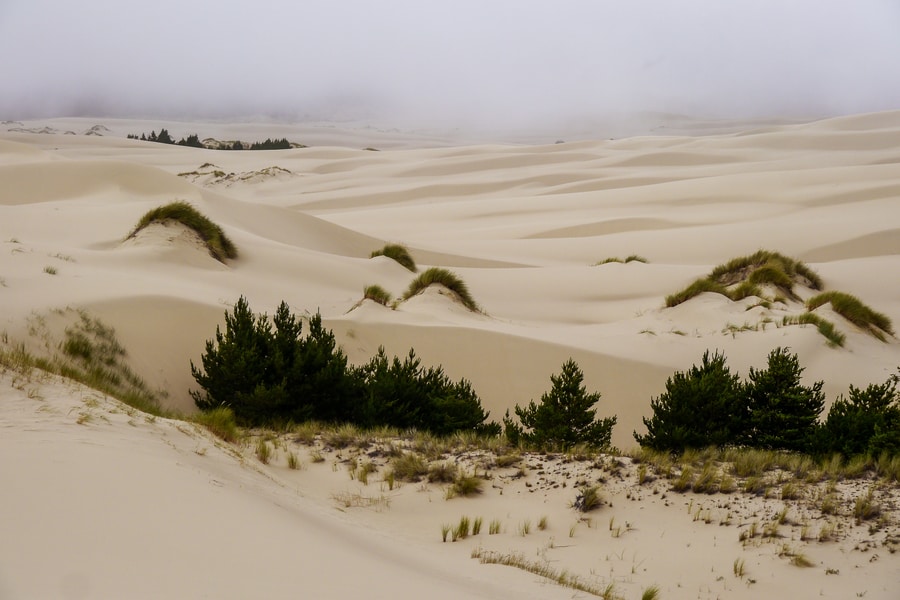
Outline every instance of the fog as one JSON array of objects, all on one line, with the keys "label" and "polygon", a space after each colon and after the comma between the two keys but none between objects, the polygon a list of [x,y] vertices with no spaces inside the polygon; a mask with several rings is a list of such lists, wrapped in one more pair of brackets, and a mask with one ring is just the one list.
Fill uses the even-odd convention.
[{"label": "fog", "polygon": [[523,127],[561,120],[656,112],[719,118],[779,116],[792,117],[826,116],[900,108],[900,3],[896,0],[693,0],[544,1],[514,0],[319,0],[214,1],[210,0],[0,0],[0,120],[56,116],[109,116],[195,118],[264,117],[283,119],[371,120],[380,122],[485,125]]}]

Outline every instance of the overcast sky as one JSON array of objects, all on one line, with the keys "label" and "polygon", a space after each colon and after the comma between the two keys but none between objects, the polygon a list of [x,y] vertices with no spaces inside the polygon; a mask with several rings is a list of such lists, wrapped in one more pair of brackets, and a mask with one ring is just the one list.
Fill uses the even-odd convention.
[{"label": "overcast sky", "polygon": [[0,0],[0,119],[72,115],[192,118],[266,115],[282,118],[306,118],[492,122],[524,125],[551,119],[655,111],[706,117],[823,116],[900,108],[900,0],[543,0],[319,0]]}]

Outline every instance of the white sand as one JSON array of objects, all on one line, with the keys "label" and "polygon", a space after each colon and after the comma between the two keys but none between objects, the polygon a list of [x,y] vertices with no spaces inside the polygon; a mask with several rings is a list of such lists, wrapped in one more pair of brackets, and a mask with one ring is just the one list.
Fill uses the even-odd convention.
[{"label": "white sand", "polygon": [[[208,151],[126,140],[123,135],[158,129],[159,123],[68,119],[0,126],[0,333],[39,347],[28,328],[40,317],[57,333],[65,325],[51,311],[68,307],[85,309],[114,327],[134,369],[155,387],[166,389],[170,406],[190,411],[190,369],[231,303],[244,293],[255,310],[270,312],[284,299],[299,313],[320,311],[353,361],[366,361],[380,345],[399,355],[413,347],[425,363],[443,365],[449,376],[469,378],[495,419],[510,407],[538,398],[568,356],[578,360],[590,389],[602,392],[599,415],[618,415],[613,442],[626,449],[670,373],[697,362],[705,349],[722,349],[737,372],[763,366],[769,350],[786,345],[799,354],[808,381],[824,379],[829,402],[853,385],[883,382],[900,364],[898,340],[879,341],[831,314],[848,341],[843,349],[831,349],[812,327],[767,327],[762,331],[727,331],[785,315],[708,294],[673,309],[663,309],[664,298],[729,258],[766,248],[803,259],[822,275],[826,288],[850,292],[900,324],[900,111],[714,136],[650,137],[544,145],[454,145],[445,138],[361,129],[279,127],[275,125],[165,124],[176,139],[187,134],[248,141],[285,136],[310,148],[262,152]],[[52,381],[15,382],[3,381],[0,452],[5,494],[0,559],[0,597],[237,597],[296,594],[338,598],[363,593],[377,597],[571,597],[569,593],[516,570],[479,565],[467,555],[474,543],[440,545],[439,524],[467,514],[506,519],[508,544],[534,558],[543,541],[515,536],[516,520],[549,515],[556,546],[567,544],[572,491],[493,496],[446,502],[438,492],[400,495],[388,510],[336,513],[329,495],[349,477],[312,476],[318,464],[296,473],[239,461],[196,432],[180,433],[177,424],[108,412],[113,405],[100,399],[95,420],[75,424],[91,393]],[[836,544],[809,548],[817,569],[796,569],[762,546],[757,569],[738,544],[736,528],[699,527],[685,512],[675,517],[649,500],[616,520],[632,520],[636,529],[624,537],[551,550],[554,563],[582,574],[614,577],[628,598],[655,582],[666,597],[849,596],[891,598],[900,574],[896,555],[863,553]],[[401,295],[413,276],[390,260],[367,258],[386,241],[406,243],[421,266],[449,267],[463,278],[487,315],[470,314],[435,292],[418,297],[393,311],[368,303],[350,312],[369,283]],[[144,211],[177,199],[189,201],[224,228],[242,254],[223,266],[173,228],[156,228],[122,243]],[[731,563],[742,555],[758,583],[748,587],[731,574]],[[48,127],[81,134],[101,123],[103,136],[28,133],[4,130]],[[606,257],[640,254],[650,262],[591,266]],[[207,163],[233,177],[187,175]],[[625,550],[613,574],[603,558]],[[641,563],[629,580],[624,563]],[[596,513],[602,529],[612,510]],[[825,577],[824,568],[838,568],[842,575]]]}]

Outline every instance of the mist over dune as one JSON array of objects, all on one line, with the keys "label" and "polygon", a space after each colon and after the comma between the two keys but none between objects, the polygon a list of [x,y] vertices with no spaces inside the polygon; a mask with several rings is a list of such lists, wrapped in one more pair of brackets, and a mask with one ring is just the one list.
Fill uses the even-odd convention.
[{"label": "mist over dune", "polygon": [[540,2],[393,2],[387,5],[353,0],[337,3],[269,1],[224,7],[212,2],[136,2],[125,5],[97,0],[75,4],[41,1],[10,0],[0,7],[0,53],[20,57],[4,65],[5,92],[0,99],[0,115],[6,119],[55,116],[143,116],[191,119],[265,116],[282,120],[365,120],[402,127],[433,126],[521,130],[593,119],[620,119],[650,112],[737,119],[778,116],[809,118],[891,109],[900,106],[900,81],[895,75],[900,7],[889,1],[868,0],[848,6],[833,2],[667,2],[652,0],[626,3],[568,2],[561,6]]}]

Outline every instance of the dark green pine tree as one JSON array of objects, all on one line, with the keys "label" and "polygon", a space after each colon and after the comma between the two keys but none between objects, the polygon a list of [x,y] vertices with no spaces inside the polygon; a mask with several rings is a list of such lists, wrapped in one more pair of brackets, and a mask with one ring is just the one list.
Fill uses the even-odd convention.
[{"label": "dark green pine tree", "polygon": [[160,132],[155,141],[159,142],[157,143],[173,144],[175,143],[173,138],[172,138],[167,130],[164,127]]},{"label": "dark green pine tree", "polygon": [[648,432],[644,436],[634,432],[635,439],[641,446],[664,451],[680,452],[688,448],[702,448],[710,446],[724,446],[741,443],[747,423],[747,410],[743,387],[737,375],[731,373],[724,355],[717,353],[711,356],[708,351],[703,355],[700,367],[694,365],[688,372],[677,372],[666,381],[666,391],[657,398],[651,400],[652,418],[642,418]]},{"label": "dark green pine tree", "polygon": [[208,410],[219,407],[230,407],[239,421],[245,423],[256,423],[265,410],[254,401],[254,394],[267,385],[271,333],[269,324],[265,317],[257,318],[251,310],[246,299],[241,295],[230,314],[225,312],[225,333],[217,327],[215,340],[207,340],[204,353],[201,357],[202,369],[191,363],[191,373],[203,391],[193,390],[190,393],[199,409]]},{"label": "dark green pine tree", "polygon": [[816,432],[818,420],[824,406],[823,382],[819,381],[810,386],[803,386],[800,379],[804,369],[800,367],[798,357],[784,348],[777,348],[768,355],[767,369],[762,370],[750,369],[746,392],[749,409],[748,445],[760,448],[807,452],[811,451]]},{"label": "dark green pine tree", "polygon": [[532,400],[527,407],[515,406],[515,412],[523,427],[519,430],[509,426],[507,417],[507,431],[515,431],[514,435],[535,447],[568,449],[578,444],[586,444],[596,448],[606,448],[610,446],[612,430],[616,422],[616,416],[595,421],[596,410],[592,408],[600,399],[600,393],[588,393],[583,383],[583,374],[575,361],[569,358],[563,365],[559,375],[551,375],[551,389],[542,395],[540,405]]},{"label": "dark green pine tree", "polygon": [[820,432],[819,452],[823,454],[838,452],[847,457],[867,454],[876,457],[884,452],[894,455],[900,455],[900,391],[898,385],[900,378],[895,374],[883,384],[871,384],[864,389],[857,388],[851,385],[848,398],[839,397],[832,405]]}]

